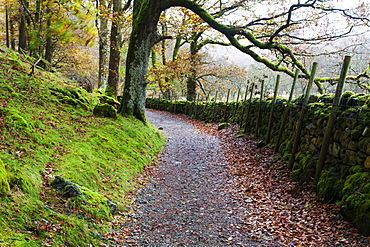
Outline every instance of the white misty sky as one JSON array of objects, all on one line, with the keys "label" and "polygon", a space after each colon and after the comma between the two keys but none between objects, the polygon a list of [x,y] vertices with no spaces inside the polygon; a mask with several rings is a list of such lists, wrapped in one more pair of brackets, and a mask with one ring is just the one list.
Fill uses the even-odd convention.
[{"label": "white misty sky", "polygon": [[[235,47],[209,46],[205,48],[212,54],[219,59],[223,57],[228,57],[229,62],[237,64],[241,67],[244,67],[250,64],[255,63],[253,59],[252,59],[247,55],[234,48]],[[356,7],[363,3],[368,3],[369,0],[334,0],[330,1],[327,1],[333,4],[334,8],[343,9],[348,9]],[[262,12],[268,12],[268,10],[272,10],[273,6],[266,5],[258,8],[260,13]],[[338,20],[334,15],[330,22],[339,24]],[[289,4],[294,4],[298,2],[297,0],[292,0]],[[302,0],[301,3],[305,0]],[[262,10],[265,9],[265,11]]]}]

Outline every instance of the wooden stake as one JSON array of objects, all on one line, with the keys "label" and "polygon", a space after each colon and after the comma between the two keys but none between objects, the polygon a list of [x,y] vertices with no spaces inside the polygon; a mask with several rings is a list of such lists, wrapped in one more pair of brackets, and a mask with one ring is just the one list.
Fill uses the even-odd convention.
[{"label": "wooden stake", "polygon": [[235,103],[234,111],[232,119],[235,119],[236,112],[237,112],[239,101],[238,103],[241,89],[239,88],[238,87],[237,98],[235,102]]},{"label": "wooden stake", "polygon": [[273,100],[271,104],[271,108],[270,113],[268,125],[266,137],[266,141],[267,143],[270,142],[270,139],[272,127],[272,121],[273,117],[274,109],[276,103],[276,99],[278,94],[278,90],[280,79],[280,75],[277,75],[277,77],[275,87],[274,93]]},{"label": "wooden stake", "polygon": [[215,95],[213,108],[212,117],[213,122],[215,118],[216,101],[217,101],[218,92],[217,90]]},{"label": "wooden stake", "polygon": [[264,80],[262,80],[260,94],[260,99],[259,104],[257,117],[256,122],[255,135],[257,138],[260,130],[261,114],[262,103],[264,90]]},{"label": "wooden stake", "polygon": [[328,122],[324,136],[323,143],[321,149],[319,158],[315,173],[314,182],[315,186],[318,183],[321,173],[323,169],[328,151],[329,145],[331,140],[334,123],[336,116],[336,114],[339,110],[339,105],[341,100],[341,96],[343,91],[344,83],[345,83],[351,60],[351,56],[346,56],[342,67],[339,80],[337,86],[334,100],[329,117]]},{"label": "wooden stake", "polygon": [[230,89],[228,89],[227,93],[227,97],[225,105],[224,114],[223,121],[226,122],[227,122],[227,111],[229,99],[230,93]]},{"label": "wooden stake", "polygon": [[275,147],[275,152],[278,152],[281,142],[282,134],[285,128],[286,121],[290,110],[290,105],[294,93],[295,85],[298,79],[299,71],[300,70],[296,69],[292,85],[289,98],[285,109],[283,117],[281,123],[278,135],[277,140]]},{"label": "wooden stake", "polygon": [[249,86],[247,85],[244,97],[242,104],[243,110],[242,108],[242,112],[239,119],[239,126],[241,130],[242,128],[243,122],[243,118],[245,113],[246,103],[247,96],[248,94],[248,90]]},{"label": "wooden stake", "polygon": [[245,119],[245,131],[244,131],[246,134],[248,123],[248,119],[250,111],[250,107],[253,95],[254,85],[253,83],[252,86],[250,96],[250,100],[248,105],[247,106],[247,113]]},{"label": "wooden stake", "polygon": [[302,129],[304,116],[306,112],[308,103],[309,102],[310,92],[315,76],[317,70],[318,64],[317,62],[314,62],[312,68],[310,77],[309,82],[307,86],[305,95],[304,102],[302,102],[302,107],[300,117],[297,124],[297,129],[296,129],[294,141],[289,162],[289,168],[292,168],[295,160],[295,155],[297,151],[299,145],[301,132]]}]

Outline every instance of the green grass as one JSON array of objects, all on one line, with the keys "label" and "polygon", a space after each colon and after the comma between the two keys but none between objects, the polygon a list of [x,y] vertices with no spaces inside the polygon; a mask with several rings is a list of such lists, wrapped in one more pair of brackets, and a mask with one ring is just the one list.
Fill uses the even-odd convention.
[{"label": "green grass", "polygon": [[[164,144],[164,139],[156,129],[135,119],[118,116],[117,120],[92,116],[92,108],[100,101],[94,93],[90,94],[75,87],[72,82],[54,73],[50,73],[36,69],[34,74],[30,75],[31,59],[8,50],[0,55],[0,159],[4,165],[0,172],[0,246],[90,246],[97,246],[105,241],[94,233],[104,233],[108,228],[109,222],[113,217],[109,211],[106,202],[106,198],[118,205],[119,214],[124,214],[129,203],[125,196],[138,186],[133,181],[143,168],[151,164]],[[66,199],[60,198],[55,190],[51,188],[50,181],[57,175],[82,187],[84,193],[77,197]]]}]

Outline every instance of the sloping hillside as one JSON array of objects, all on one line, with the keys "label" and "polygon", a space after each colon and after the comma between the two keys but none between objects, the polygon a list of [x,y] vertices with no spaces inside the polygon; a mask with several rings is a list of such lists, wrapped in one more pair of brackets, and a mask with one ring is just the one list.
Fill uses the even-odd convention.
[{"label": "sloping hillside", "polygon": [[120,117],[116,119],[93,116],[92,111],[95,105],[99,103],[99,93],[90,94],[74,86],[72,82],[53,73],[33,68],[33,60],[8,50],[0,53],[0,191],[0,246],[84,246],[105,244],[105,240],[101,237],[103,233],[108,231],[108,222],[114,218],[113,213],[121,214],[127,205],[126,194],[134,188],[133,178],[146,166],[150,164],[163,146],[163,139],[157,130],[134,119]]}]

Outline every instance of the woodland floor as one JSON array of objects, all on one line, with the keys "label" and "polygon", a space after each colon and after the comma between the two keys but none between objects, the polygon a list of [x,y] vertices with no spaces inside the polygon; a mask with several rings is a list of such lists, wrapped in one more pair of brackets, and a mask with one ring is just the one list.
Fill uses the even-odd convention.
[{"label": "woodland floor", "polygon": [[124,246],[298,246],[370,246],[370,239],[364,237],[349,223],[341,219],[337,205],[325,205],[302,185],[292,182],[286,165],[269,147],[257,148],[256,143],[259,141],[252,137],[236,138],[238,134],[236,126],[217,132],[217,124],[208,124],[185,117],[157,111],[150,110],[146,113],[148,120],[164,131],[168,139],[165,152],[159,159],[157,167],[145,172],[147,182],[135,195],[136,200],[134,213],[130,214],[120,233],[125,242]]}]

